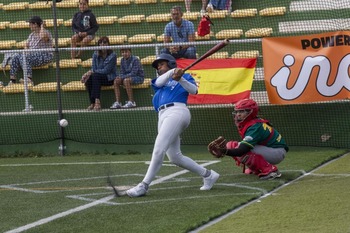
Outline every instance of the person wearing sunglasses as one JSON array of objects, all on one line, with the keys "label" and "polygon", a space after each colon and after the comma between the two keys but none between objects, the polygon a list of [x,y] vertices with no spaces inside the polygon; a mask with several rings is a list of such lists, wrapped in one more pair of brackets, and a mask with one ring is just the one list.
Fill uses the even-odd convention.
[{"label": "person wearing sunglasses", "polygon": [[[79,0],[79,11],[74,14],[72,21],[72,29],[74,34],[71,38],[71,48],[76,48],[79,42],[81,47],[85,47],[95,38],[95,34],[99,28],[97,21],[95,16],[89,8],[89,0]],[[71,50],[71,58],[74,59],[81,57],[82,51],[79,51]]]},{"label": "person wearing sunglasses", "polygon": [[[194,26],[192,22],[182,18],[183,14],[182,10],[180,6],[174,6],[171,10],[171,15],[172,21],[168,23],[165,27],[164,34],[164,43],[172,43],[191,42],[195,41],[195,31]],[[160,53],[164,53],[172,55],[176,59],[183,58],[192,59],[196,59],[196,50],[195,46],[191,45],[176,45],[163,48]]]},{"label": "person wearing sunglasses", "polygon": [[101,96],[101,86],[112,86],[117,75],[117,69],[116,65],[117,57],[115,52],[111,49],[103,48],[105,46],[110,46],[109,37],[101,37],[98,41],[98,45],[102,48],[99,50],[94,52],[92,58],[92,68],[83,75],[80,82],[84,83],[88,92],[90,103],[88,110],[100,111],[101,109],[100,94]]},{"label": "person wearing sunglasses", "polygon": [[276,165],[283,161],[289,149],[283,137],[271,124],[268,120],[258,117],[258,112],[259,108],[257,103],[252,99],[243,99],[235,103],[233,115],[234,122],[242,139],[241,141],[230,141],[226,143],[226,140],[221,136],[208,145],[208,149],[210,153],[219,158],[226,156],[232,157],[236,162],[237,166],[243,165],[243,172],[246,174],[255,174],[262,180],[270,180],[281,177],[281,173],[278,169]]}]

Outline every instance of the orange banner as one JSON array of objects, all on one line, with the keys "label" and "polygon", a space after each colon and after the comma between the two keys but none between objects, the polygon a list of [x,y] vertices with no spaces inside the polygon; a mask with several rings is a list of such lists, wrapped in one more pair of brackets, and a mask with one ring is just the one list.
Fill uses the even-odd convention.
[{"label": "orange banner", "polygon": [[334,32],[302,36],[289,37],[285,38],[262,38],[265,83],[269,99],[272,104],[293,104],[346,99],[350,98],[350,81],[349,76],[350,54],[350,31],[340,31]]},{"label": "orange banner", "polygon": [[[253,80],[256,62],[256,59],[209,59],[201,62],[191,68],[187,72],[191,74],[195,79],[198,85],[198,95],[190,95],[188,101],[189,104],[211,104],[234,103],[243,98],[249,98]],[[184,68],[191,64],[195,60],[191,59],[181,59],[176,61],[179,68]]]}]

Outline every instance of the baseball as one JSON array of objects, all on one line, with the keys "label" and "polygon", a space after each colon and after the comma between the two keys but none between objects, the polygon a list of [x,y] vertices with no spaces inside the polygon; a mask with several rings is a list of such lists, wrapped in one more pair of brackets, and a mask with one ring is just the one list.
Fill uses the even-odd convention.
[{"label": "baseball", "polygon": [[62,127],[66,127],[68,125],[68,121],[66,119],[62,119],[59,121],[59,125]]}]

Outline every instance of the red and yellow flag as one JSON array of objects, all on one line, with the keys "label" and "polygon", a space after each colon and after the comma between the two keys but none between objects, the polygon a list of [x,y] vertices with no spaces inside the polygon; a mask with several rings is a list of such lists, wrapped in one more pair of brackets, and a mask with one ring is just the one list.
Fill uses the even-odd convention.
[{"label": "red and yellow flag", "polygon": [[[197,64],[186,72],[189,73],[193,76],[199,86],[197,95],[190,95],[188,99],[188,104],[221,104],[234,103],[243,98],[249,98],[251,90],[256,64],[256,58],[252,59],[207,59]],[[176,61],[179,68],[185,68],[196,60],[190,59],[180,59]]]}]

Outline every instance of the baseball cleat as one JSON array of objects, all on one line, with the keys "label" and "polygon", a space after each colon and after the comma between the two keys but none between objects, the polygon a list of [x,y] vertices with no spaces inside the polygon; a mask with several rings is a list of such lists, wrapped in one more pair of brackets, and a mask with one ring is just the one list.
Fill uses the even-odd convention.
[{"label": "baseball cleat", "polygon": [[203,178],[203,181],[204,185],[199,189],[202,190],[210,190],[213,186],[215,182],[216,182],[220,175],[216,172],[212,170],[211,169],[211,173],[210,176]]},{"label": "baseball cleat", "polygon": [[279,178],[283,175],[277,170],[275,171],[273,171],[268,174],[263,176],[259,176],[260,180],[272,180],[276,178]]},{"label": "baseball cleat", "polygon": [[130,197],[137,197],[144,196],[147,192],[148,188],[146,184],[142,182],[140,183],[136,186],[126,191],[126,194]]}]

